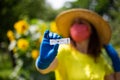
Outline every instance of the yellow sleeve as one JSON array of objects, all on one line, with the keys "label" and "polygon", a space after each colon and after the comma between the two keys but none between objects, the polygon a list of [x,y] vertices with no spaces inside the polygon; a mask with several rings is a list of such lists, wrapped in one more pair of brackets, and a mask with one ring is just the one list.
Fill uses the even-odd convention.
[{"label": "yellow sleeve", "polygon": [[105,75],[108,75],[114,72],[112,65],[112,61],[111,60],[107,54],[108,53],[103,53],[102,56],[104,67],[105,71]]}]

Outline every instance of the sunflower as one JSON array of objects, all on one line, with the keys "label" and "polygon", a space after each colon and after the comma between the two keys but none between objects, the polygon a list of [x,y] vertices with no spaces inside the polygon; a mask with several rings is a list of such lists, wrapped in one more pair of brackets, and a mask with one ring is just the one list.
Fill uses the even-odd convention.
[{"label": "sunflower", "polygon": [[19,49],[24,51],[27,50],[27,49],[29,45],[29,43],[26,39],[22,38],[18,40],[17,45]]},{"label": "sunflower", "polygon": [[14,33],[13,34],[12,30],[8,30],[7,35],[7,36],[11,42],[12,41],[15,40]]},{"label": "sunflower", "polygon": [[34,51],[33,49],[31,54],[33,59],[36,59],[38,57],[39,53],[39,51],[35,49]]},{"label": "sunflower", "polygon": [[17,32],[17,33],[22,34],[23,34],[27,31],[29,26],[28,25],[26,21],[22,20],[19,21],[14,24],[14,27]]}]

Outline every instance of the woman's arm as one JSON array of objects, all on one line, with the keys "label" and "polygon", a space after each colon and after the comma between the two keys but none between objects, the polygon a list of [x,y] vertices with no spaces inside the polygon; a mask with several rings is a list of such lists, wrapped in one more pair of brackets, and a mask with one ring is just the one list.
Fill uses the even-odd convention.
[{"label": "woman's arm", "polygon": [[115,72],[120,72],[120,60],[117,52],[111,44],[107,44],[109,45],[105,45],[104,47],[107,53],[111,59],[112,61],[112,65],[114,69]]},{"label": "woman's arm", "polygon": [[111,75],[106,75],[104,78],[104,80],[115,80],[114,75],[115,74],[109,74]]},{"label": "woman's arm", "polygon": [[58,64],[58,61],[56,57],[51,64],[50,65],[50,66],[45,69],[41,69],[36,66],[37,69],[40,73],[45,74],[55,70]]},{"label": "woman's arm", "polygon": [[[108,76],[106,76],[106,79],[105,80],[111,80],[112,78],[111,77],[113,77],[113,80],[120,80],[120,60],[117,52],[111,44],[106,45],[104,47],[107,53],[111,59],[112,61],[112,66],[113,66],[114,70],[115,71],[114,74]],[[111,79],[109,79],[110,77]]]},{"label": "woman's arm", "polygon": [[55,33],[53,33],[47,30],[44,34],[44,37],[40,45],[40,53],[36,61],[36,65],[37,69],[38,70],[43,73],[46,73],[52,70],[55,66],[53,65],[56,65],[57,61],[56,63],[56,59],[55,59],[58,52],[58,50],[59,44],[51,45],[50,44],[50,39],[60,39],[61,37]]},{"label": "woman's arm", "polygon": [[115,72],[115,73],[108,75],[105,76],[104,80],[120,80],[120,72]]},{"label": "woman's arm", "polygon": [[115,72],[115,80],[120,80],[120,72]]}]

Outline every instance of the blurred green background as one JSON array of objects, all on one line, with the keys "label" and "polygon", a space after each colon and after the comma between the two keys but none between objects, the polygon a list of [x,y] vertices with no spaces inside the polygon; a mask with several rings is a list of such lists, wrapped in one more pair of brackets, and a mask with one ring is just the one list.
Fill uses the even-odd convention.
[{"label": "blurred green background", "polygon": [[[54,73],[54,72],[48,73],[50,74],[43,75],[38,72],[35,67],[35,60],[39,53],[39,46],[41,42],[42,37],[45,30],[48,29],[52,31],[57,32],[56,27],[54,20],[57,14],[62,11],[65,10],[73,8],[84,8],[92,10],[96,12],[102,16],[107,21],[108,21],[111,26],[112,32],[112,37],[111,42],[118,52],[120,54],[120,28],[120,0],[80,0],[66,1],[62,7],[58,9],[54,9],[46,0],[18,0],[20,1],[14,0],[0,0],[0,48],[0,61],[1,65],[0,66],[0,80],[55,80]],[[55,3],[58,4],[56,0],[55,1]]]}]

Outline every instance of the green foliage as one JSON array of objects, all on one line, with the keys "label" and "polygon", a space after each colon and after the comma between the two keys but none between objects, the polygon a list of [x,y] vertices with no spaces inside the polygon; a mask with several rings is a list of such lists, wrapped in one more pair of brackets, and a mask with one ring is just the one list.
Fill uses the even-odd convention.
[{"label": "green foliage", "polygon": [[[18,0],[20,1],[14,0],[0,0],[0,29],[1,27],[0,32],[1,37],[0,38],[0,43],[1,41],[5,41],[7,40],[6,36],[5,32],[6,33],[8,29],[13,29],[13,27],[12,27],[15,22],[21,19],[26,18],[32,19],[33,18],[38,18],[44,20],[49,20],[49,18],[53,19],[54,16],[52,15],[55,15],[48,12],[50,11],[48,10],[52,11],[52,8],[51,10],[49,6],[49,9],[47,7],[45,1],[46,0]],[[46,16],[48,15],[49,17]]]},{"label": "green foliage", "polygon": [[10,55],[6,53],[5,54],[1,54],[2,53],[3,53],[0,49],[0,63],[1,63],[0,68],[1,72],[0,70],[0,80],[55,80],[54,73],[55,72],[52,72],[48,74],[44,75],[40,73],[36,70],[35,66],[34,62],[35,64],[34,60],[33,62],[27,62],[32,64],[27,65],[29,66],[27,67],[22,67],[21,64],[22,66],[20,59],[17,63],[17,65],[14,69],[11,65],[12,65]]},{"label": "green foliage", "polygon": [[110,0],[97,0],[97,3],[95,7],[95,11],[100,14],[103,14],[107,12],[109,8],[110,2]]},{"label": "green foliage", "polygon": [[89,3],[92,1],[88,0],[77,0],[73,2],[69,2],[69,1],[65,3],[65,6],[63,7],[64,9],[69,8],[89,8]]},{"label": "green foliage", "polygon": [[[46,29],[49,30],[49,26],[46,25],[48,25],[47,21],[46,23],[42,20],[33,19],[31,20],[30,21],[29,26],[28,26],[26,25],[28,23],[28,22],[26,23],[25,23],[26,21],[25,20],[21,20],[15,23],[16,24],[15,28],[16,26],[15,30],[12,31],[14,35],[11,35],[11,37],[14,36],[14,39],[12,40],[10,40],[9,48],[8,48],[11,53],[12,51],[12,55],[13,55],[15,59],[16,65],[11,73],[9,77],[12,80],[22,80],[20,79],[25,80],[54,80],[54,73],[51,73],[44,75],[41,74],[36,70],[35,63],[36,60],[39,55],[39,48],[41,41],[41,40]],[[20,32],[22,33],[20,33],[19,30],[24,30]],[[10,34],[9,31],[10,31],[9,29],[8,34]],[[26,26],[27,27],[29,27],[27,28],[24,27]],[[9,37],[8,37],[9,39],[11,38]],[[28,43],[30,44],[25,44]],[[13,44],[13,48],[12,46]]]},{"label": "green foliage", "polygon": [[113,31],[112,36],[111,42],[116,46],[119,46],[120,48],[120,14],[119,16],[120,12],[115,12],[115,14],[119,14],[117,15],[117,19],[116,17],[112,22],[111,20],[111,26]]}]

